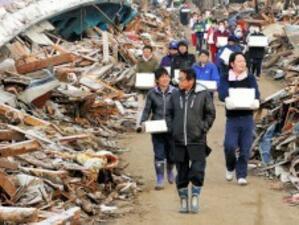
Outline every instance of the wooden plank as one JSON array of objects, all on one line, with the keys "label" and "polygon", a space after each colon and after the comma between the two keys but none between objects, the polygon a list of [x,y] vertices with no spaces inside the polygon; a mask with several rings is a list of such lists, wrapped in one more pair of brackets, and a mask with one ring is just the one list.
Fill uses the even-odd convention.
[{"label": "wooden plank", "polygon": [[0,158],[0,168],[2,168],[16,170],[18,169],[18,163],[12,162],[7,159],[3,158]]},{"label": "wooden plank", "polygon": [[0,141],[13,141],[11,140],[19,141],[24,140],[24,134],[22,134],[18,132],[12,130],[6,129],[2,130],[0,130]]},{"label": "wooden plank", "polygon": [[20,111],[14,108],[4,104],[0,104],[0,115],[7,116],[8,114],[12,112],[17,114],[19,117],[23,119],[23,121],[26,125],[37,126],[46,126],[50,125],[50,123],[46,121],[40,119],[27,114]]},{"label": "wooden plank", "polygon": [[38,214],[38,209],[34,208],[24,208],[10,207],[6,207],[0,206],[0,221],[8,222],[12,222],[20,224],[22,223],[23,224],[29,222],[33,222],[37,220]]},{"label": "wooden plank", "polygon": [[60,142],[71,142],[76,140],[85,139],[89,137],[89,134],[78,134],[80,135],[75,135],[62,137],[58,139]]},{"label": "wooden plank", "polygon": [[[15,186],[10,180],[6,174],[0,170],[0,186],[5,192],[6,193],[8,194],[10,198],[13,198],[15,195],[17,190]],[[1,209],[0,211],[0,221],[1,219]]]},{"label": "wooden plank", "polygon": [[39,150],[41,146],[36,140],[29,140],[27,141],[21,142],[13,144],[7,145],[9,146],[0,147],[0,157],[4,157],[13,156],[24,154],[31,152],[33,152]]},{"label": "wooden plank", "polygon": [[44,59],[36,60],[38,61],[28,63],[24,63],[24,61],[18,60],[16,66],[18,73],[24,74],[32,72],[46,68],[50,66],[54,66],[72,62],[76,60],[76,56],[74,54],[70,53],[65,53],[63,54],[62,54]]},{"label": "wooden plank", "polygon": [[47,219],[43,221],[36,223],[32,223],[29,225],[63,225],[67,224],[72,225],[79,225],[80,223],[80,209],[79,207],[75,207],[73,208],[66,210],[68,211],[62,212],[60,213],[50,217]]}]

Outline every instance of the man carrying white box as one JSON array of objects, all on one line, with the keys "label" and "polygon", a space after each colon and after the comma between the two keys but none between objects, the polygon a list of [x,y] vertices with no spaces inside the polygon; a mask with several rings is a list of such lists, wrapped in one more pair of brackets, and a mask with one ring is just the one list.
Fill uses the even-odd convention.
[{"label": "man carrying white box", "polygon": [[258,26],[251,26],[250,29],[250,33],[248,37],[248,58],[250,73],[251,73],[257,77],[257,79],[259,79],[261,74],[262,66],[263,59],[265,55],[265,51],[268,44],[268,42],[267,38],[261,31],[261,27],[257,25]]},{"label": "man carrying white box", "polygon": [[198,63],[194,64],[191,68],[195,71],[197,83],[197,90],[201,90],[206,89],[211,93],[211,96],[213,96],[213,92],[216,91],[219,83],[220,78],[218,70],[215,64],[209,62],[209,53],[207,50],[203,50],[199,52],[198,57]]},{"label": "man carrying white box", "polygon": [[154,162],[156,174],[156,185],[155,189],[160,190],[164,188],[164,176],[165,164],[166,162],[167,174],[168,182],[172,184],[174,181],[173,166],[174,168],[173,159],[173,141],[171,133],[172,129],[171,125],[170,106],[170,100],[173,94],[177,89],[170,85],[170,76],[165,68],[160,68],[155,71],[155,78],[157,86],[153,88],[148,92],[145,105],[137,132],[141,132],[142,128],[141,127],[144,122],[145,126],[145,131],[152,134],[152,140],[154,152]]},{"label": "man carrying white box", "polygon": [[[234,171],[236,174],[237,181],[239,185],[247,185],[247,166],[250,154],[250,151],[253,140],[253,133],[255,127],[253,117],[253,110],[257,108],[256,102],[260,97],[258,86],[255,77],[247,71],[245,56],[241,53],[234,53],[230,56],[229,63],[229,73],[226,75],[221,77],[218,91],[220,100],[226,102],[226,118],[227,116],[226,127],[224,145],[226,165],[226,181],[232,181],[234,176]],[[236,92],[240,96],[235,96]],[[241,96],[243,92],[246,96]],[[237,155],[238,148],[239,150]]]}]

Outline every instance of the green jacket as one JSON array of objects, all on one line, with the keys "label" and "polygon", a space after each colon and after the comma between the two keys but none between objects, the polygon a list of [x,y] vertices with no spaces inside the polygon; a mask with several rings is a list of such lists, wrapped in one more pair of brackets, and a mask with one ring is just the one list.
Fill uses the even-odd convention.
[{"label": "green jacket", "polygon": [[137,65],[136,72],[139,73],[152,73],[158,68],[159,64],[157,60],[153,57],[148,61],[143,61],[145,60],[141,58],[138,63]]}]

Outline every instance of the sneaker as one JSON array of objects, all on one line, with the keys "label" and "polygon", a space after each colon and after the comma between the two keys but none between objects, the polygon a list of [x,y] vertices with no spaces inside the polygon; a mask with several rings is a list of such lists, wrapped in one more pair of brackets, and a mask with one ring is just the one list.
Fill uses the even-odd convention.
[{"label": "sneaker", "polygon": [[244,178],[239,178],[238,180],[238,184],[242,186],[244,186],[248,184],[247,180]]},{"label": "sneaker", "polygon": [[227,181],[232,181],[234,177],[234,171],[230,171],[226,170],[226,176],[225,177]]}]

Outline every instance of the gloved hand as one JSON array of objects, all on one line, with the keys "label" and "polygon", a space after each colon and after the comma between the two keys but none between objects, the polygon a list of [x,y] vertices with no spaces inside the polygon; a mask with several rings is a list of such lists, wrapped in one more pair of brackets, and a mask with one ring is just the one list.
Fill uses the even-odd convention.
[{"label": "gloved hand", "polygon": [[143,130],[141,126],[138,126],[136,129],[136,131],[137,133],[141,133]]}]

